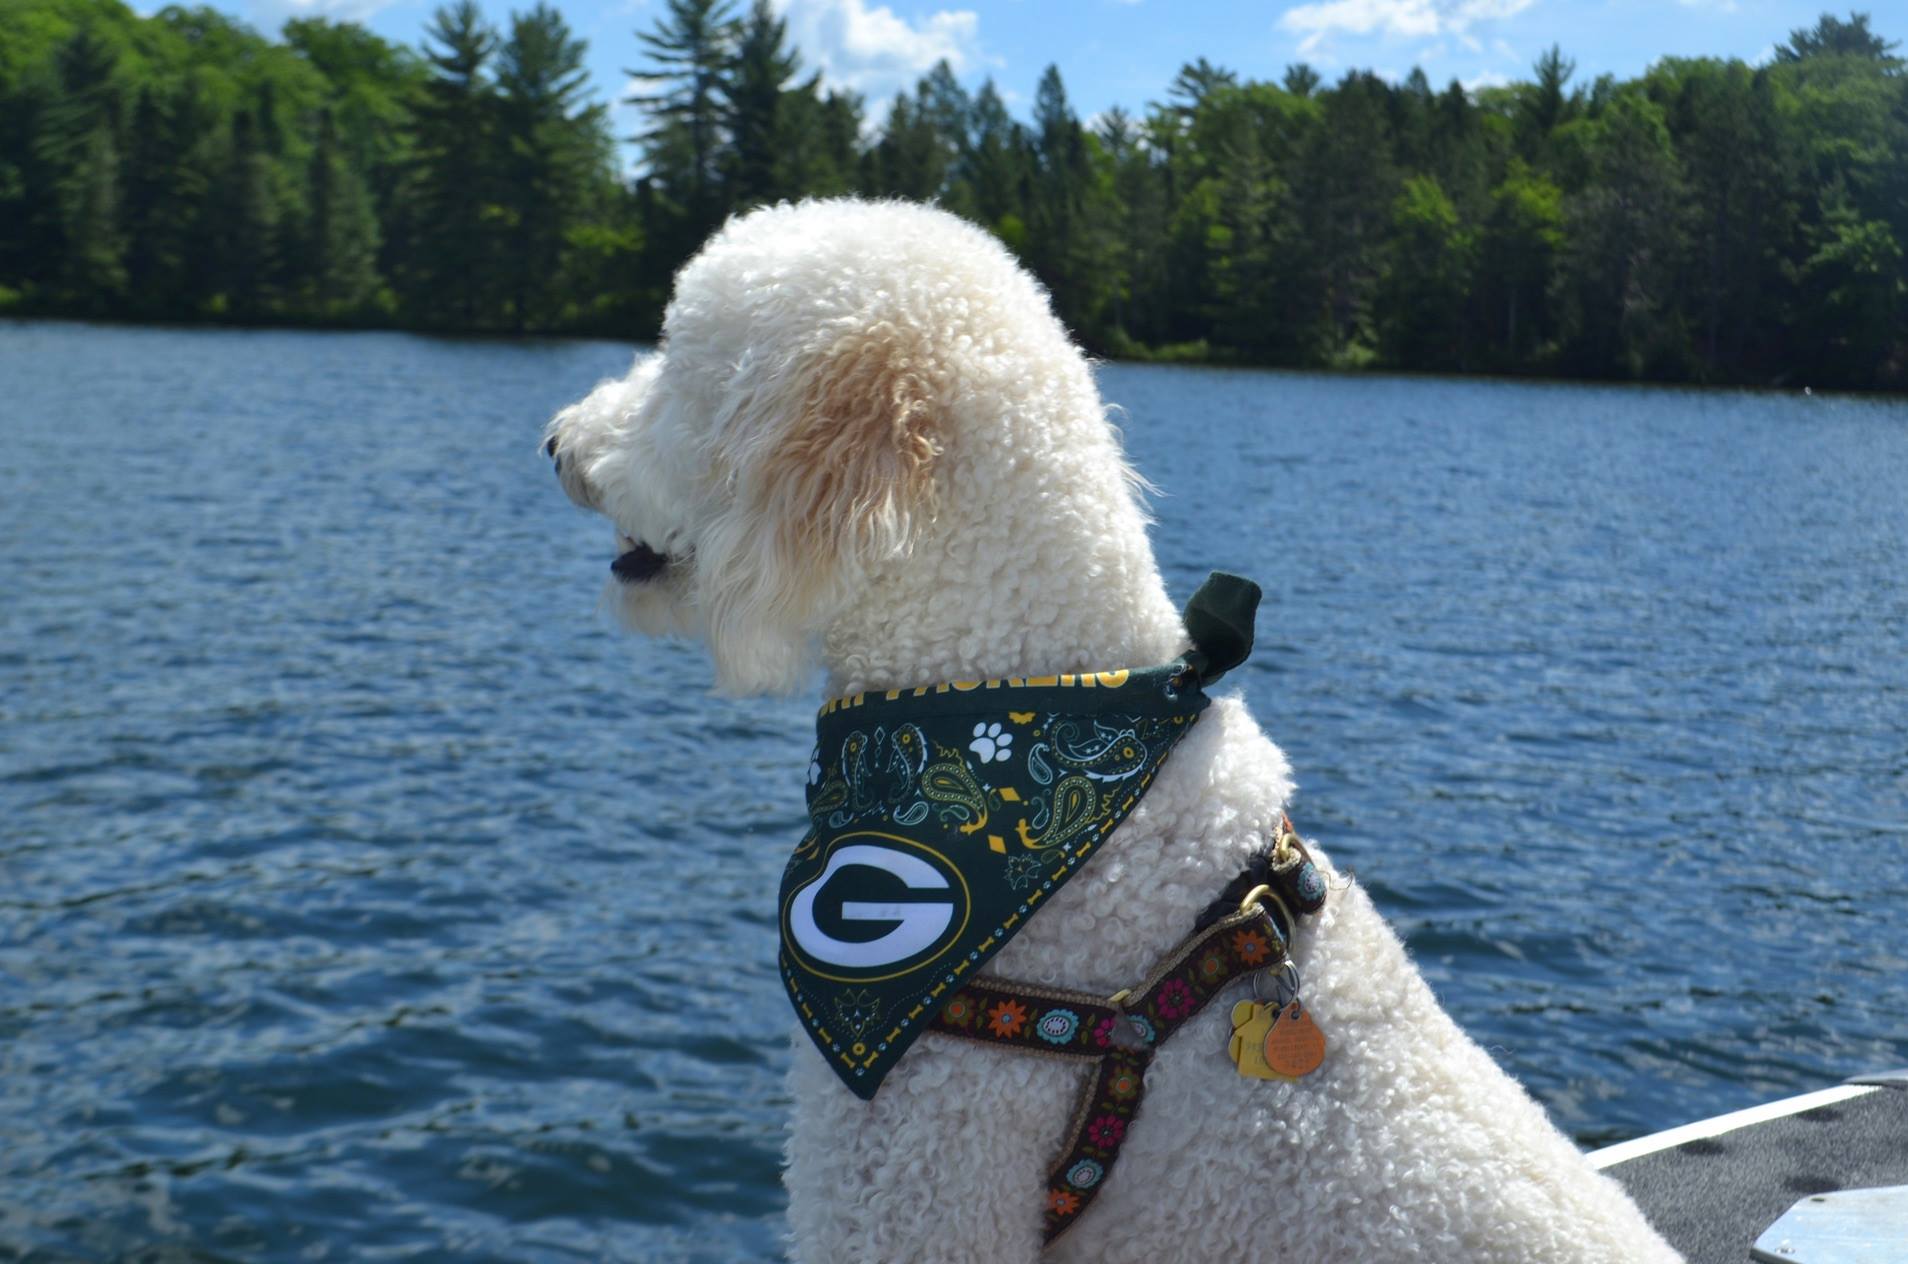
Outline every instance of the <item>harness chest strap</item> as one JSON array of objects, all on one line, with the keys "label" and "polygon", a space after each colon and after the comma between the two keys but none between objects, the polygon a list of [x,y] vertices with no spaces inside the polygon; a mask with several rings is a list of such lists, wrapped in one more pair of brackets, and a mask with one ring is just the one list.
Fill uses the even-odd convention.
[{"label": "harness chest strap", "polygon": [[1060,1159],[1048,1177],[1043,1243],[1050,1244],[1081,1218],[1112,1169],[1143,1097],[1145,1072],[1156,1048],[1194,1017],[1232,981],[1286,961],[1291,923],[1268,906],[1255,902],[1200,929],[1165,958],[1141,984],[1113,998],[992,978],[977,978],[965,985],[938,1012],[928,1030],[1043,1056],[1098,1063],[1074,1111]]}]

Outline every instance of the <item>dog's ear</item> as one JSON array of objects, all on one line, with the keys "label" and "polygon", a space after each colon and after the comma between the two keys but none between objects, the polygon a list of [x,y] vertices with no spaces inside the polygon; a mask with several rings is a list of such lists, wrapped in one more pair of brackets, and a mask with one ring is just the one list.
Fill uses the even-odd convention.
[{"label": "dog's ear", "polygon": [[906,555],[934,500],[935,459],[942,448],[942,419],[937,415],[934,364],[901,328],[886,322],[843,336],[811,359],[753,375],[746,365],[733,382],[740,401],[725,423],[724,466],[734,482],[734,505],[709,535],[698,561],[708,636],[720,688],[728,692],[788,691],[802,687],[810,664],[810,642],[874,563]]}]

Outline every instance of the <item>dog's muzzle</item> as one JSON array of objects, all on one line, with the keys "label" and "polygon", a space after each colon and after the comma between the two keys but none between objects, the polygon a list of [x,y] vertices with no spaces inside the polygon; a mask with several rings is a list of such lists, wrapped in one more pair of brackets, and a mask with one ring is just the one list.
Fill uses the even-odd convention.
[{"label": "dog's muzzle", "polygon": [[[668,556],[631,537],[624,536],[620,538],[621,551],[611,564],[612,573],[621,582],[633,584],[654,580],[668,568],[671,560]],[[559,479],[564,475],[564,454],[559,450],[558,439],[552,435],[543,446],[543,451],[552,461]],[[577,492],[566,479],[566,490],[570,490],[573,499],[577,499]]]}]

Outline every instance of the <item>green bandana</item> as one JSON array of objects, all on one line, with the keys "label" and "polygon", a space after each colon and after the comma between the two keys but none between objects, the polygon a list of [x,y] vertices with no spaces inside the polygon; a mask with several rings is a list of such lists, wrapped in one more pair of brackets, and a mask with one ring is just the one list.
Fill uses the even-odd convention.
[{"label": "green bandana", "polygon": [[989,960],[1090,857],[1136,804],[1167,756],[1210,703],[1203,689],[1249,653],[1257,585],[1217,572],[1196,594],[1186,616],[1196,647],[1184,662],[1149,669],[974,681],[853,695],[822,707],[807,794],[811,826],[785,869],[779,897],[782,975],[804,1029],[849,1089],[866,1100],[951,995]]}]

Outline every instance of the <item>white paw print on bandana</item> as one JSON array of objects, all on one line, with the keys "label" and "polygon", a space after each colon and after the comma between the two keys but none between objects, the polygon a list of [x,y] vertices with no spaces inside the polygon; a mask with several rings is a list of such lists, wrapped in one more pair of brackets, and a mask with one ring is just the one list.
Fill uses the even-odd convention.
[{"label": "white paw print on bandana", "polygon": [[1012,733],[1004,732],[1000,723],[988,724],[984,722],[975,725],[973,732],[974,739],[968,748],[978,755],[983,764],[991,761],[1006,762],[1011,756]]},{"label": "white paw print on bandana", "polygon": [[813,786],[820,782],[822,775],[822,770],[819,760],[819,749],[818,747],[811,757],[808,773],[808,785]]}]

